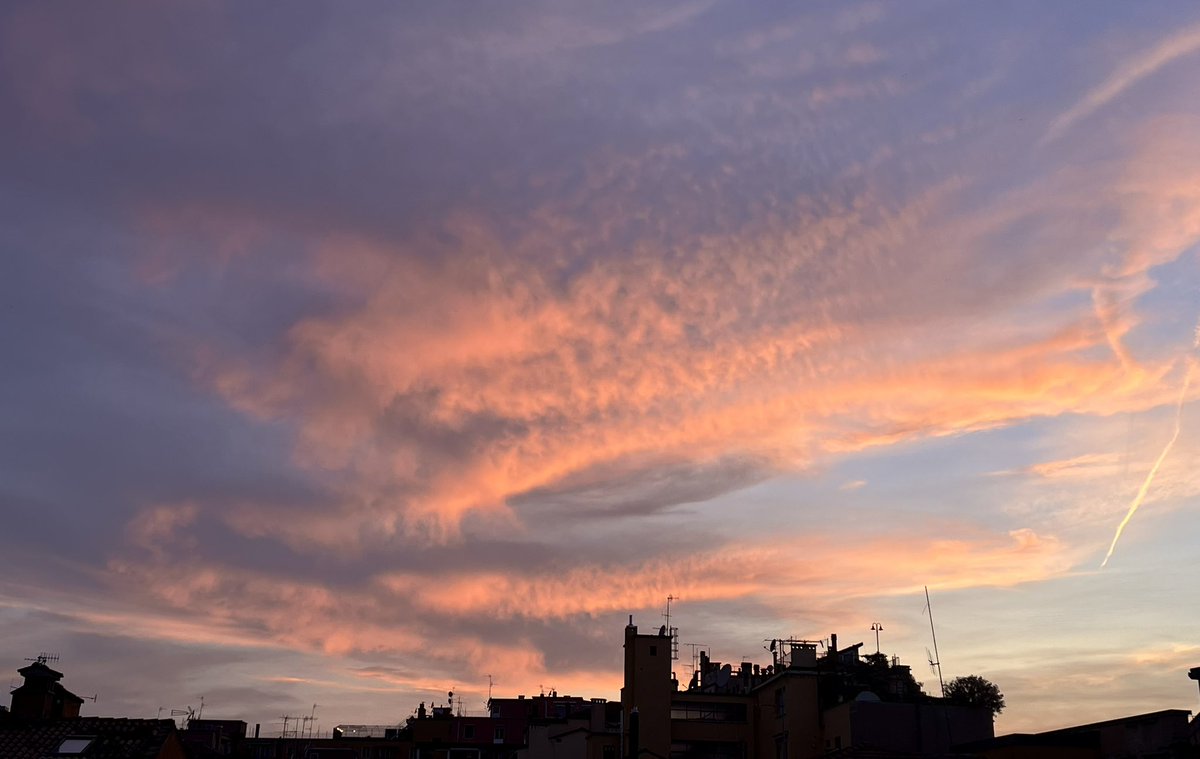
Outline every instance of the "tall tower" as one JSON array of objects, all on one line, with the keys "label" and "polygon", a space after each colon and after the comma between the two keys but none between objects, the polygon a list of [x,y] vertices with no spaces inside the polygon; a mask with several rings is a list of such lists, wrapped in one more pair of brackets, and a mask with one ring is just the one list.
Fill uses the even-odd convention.
[{"label": "tall tower", "polygon": [[[622,710],[625,728],[626,758],[636,759],[646,750],[662,757],[669,756],[671,741],[671,723],[670,719],[671,697],[677,686],[672,676],[671,638],[665,626],[655,634],[645,635],[639,633],[631,618],[625,629],[624,656],[624,686],[621,691]],[[630,730],[635,723],[633,712],[637,710],[636,720],[637,730]]]}]

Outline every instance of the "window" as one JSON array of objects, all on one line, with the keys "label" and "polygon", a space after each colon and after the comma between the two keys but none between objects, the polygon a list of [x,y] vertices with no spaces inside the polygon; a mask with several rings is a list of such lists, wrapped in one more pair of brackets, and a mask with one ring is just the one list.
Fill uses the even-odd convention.
[{"label": "window", "polygon": [[657,654],[657,646],[655,645],[650,645],[649,648],[649,655],[652,656],[656,656]]},{"label": "window", "polygon": [[785,733],[775,737],[775,755],[776,759],[787,759],[788,755],[787,744],[787,734]]},{"label": "window", "polygon": [[786,714],[785,688],[782,687],[775,690],[774,695],[774,701],[776,716],[780,718],[784,717]]},{"label": "window", "polygon": [[475,736],[475,726],[467,724],[463,728],[463,735],[464,739],[473,739]]},{"label": "window", "polygon": [[503,742],[505,736],[504,727],[495,727],[494,732],[494,742]]},{"label": "window", "polygon": [[714,722],[745,722],[747,713],[745,704],[720,702],[679,701],[672,704],[671,711],[671,719],[680,720]]}]

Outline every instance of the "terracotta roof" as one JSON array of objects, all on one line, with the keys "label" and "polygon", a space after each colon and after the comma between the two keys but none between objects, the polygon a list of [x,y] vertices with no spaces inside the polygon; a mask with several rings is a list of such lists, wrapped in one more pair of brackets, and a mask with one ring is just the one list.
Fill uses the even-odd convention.
[{"label": "terracotta roof", "polygon": [[[171,720],[86,717],[82,718],[50,721],[8,722],[0,723],[0,757],[7,759],[46,759],[63,756],[77,756],[83,759],[156,759],[169,739],[174,743],[175,723]],[[60,754],[59,749],[67,738],[89,738],[93,740],[78,754]]]}]

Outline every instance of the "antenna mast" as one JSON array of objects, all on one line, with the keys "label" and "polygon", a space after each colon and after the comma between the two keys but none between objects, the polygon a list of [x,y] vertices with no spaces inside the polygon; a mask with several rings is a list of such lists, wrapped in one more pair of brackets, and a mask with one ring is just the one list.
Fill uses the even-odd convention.
[{"label": "antenna mast", "polygon": [[681,600],[672,594],[667,596],[666,610],[663,616],[665,619],[666,624],[664,625],[667,635],[670,639],[671,653],[671,659],[674,661],[679,659],[678,649],[679,645],[677,628],[671,626],[671,605],[672,601]]},{"label": "antenna mast", "polygon": [[299,737],[302,736],[311,738],[316,724],[315,715],[317,704],[313,704],[310,716],[303,716],[299,718],[301,724]]},{"label": "antenna mast", "polygon": [[931,629],[931,633],[934,649],[934,658],[937,660],[930,663],[935,667],[938,674],[942,697],[945,698],[945,688],[937,643],[931,603],[927,586],[925,586],[926,606],[928,611]]},{"label": "antenna mast", "polygon": [[686,643],[691,649],[691,667],[692,673],[691,677],[695,677],[698,670],[698,653],[699,649],[709,649],[708,644],[702,643]]}]

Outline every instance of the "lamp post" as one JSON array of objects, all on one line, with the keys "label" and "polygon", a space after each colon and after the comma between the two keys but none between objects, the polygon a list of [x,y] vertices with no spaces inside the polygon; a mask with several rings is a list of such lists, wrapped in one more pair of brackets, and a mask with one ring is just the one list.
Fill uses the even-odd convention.
[{"label": "lamp post", "polygon": [[879,654],[880,652],[879,634],[883,629],[882,625],[877,622],[872,624],[870,629],[875,632],[876,641],[877,645],[877,649],[876,653]]}]

